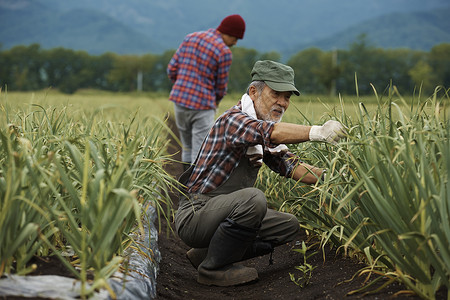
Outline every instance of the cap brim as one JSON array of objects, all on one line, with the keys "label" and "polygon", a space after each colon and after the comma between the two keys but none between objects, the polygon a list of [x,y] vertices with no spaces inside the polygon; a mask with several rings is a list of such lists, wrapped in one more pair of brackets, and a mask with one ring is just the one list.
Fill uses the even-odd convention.
[{"label": "cap brim", "polygon": [[289,91],[293,93],[297,96],[301,95],[300,94],[300,93],[296,88],[294,85],[287,83],[282,83],[269,81],[265,81],[266,84],[272,89],[279,92],[284,92]]}]

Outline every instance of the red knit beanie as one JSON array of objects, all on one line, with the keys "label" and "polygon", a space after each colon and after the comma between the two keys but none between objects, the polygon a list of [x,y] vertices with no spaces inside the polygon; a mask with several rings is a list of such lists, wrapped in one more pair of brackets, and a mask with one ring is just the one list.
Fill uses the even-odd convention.
[{"label": "red knit beanie", "polygon": [[227,34],[231,36],[237,37],[238,39],[242,39],[244,35],[245,29],[245,22],[241,16],[237,14],[236,14],[225,17],[224,19],[223,19],[217,29],[219,31],[222,33]]}]

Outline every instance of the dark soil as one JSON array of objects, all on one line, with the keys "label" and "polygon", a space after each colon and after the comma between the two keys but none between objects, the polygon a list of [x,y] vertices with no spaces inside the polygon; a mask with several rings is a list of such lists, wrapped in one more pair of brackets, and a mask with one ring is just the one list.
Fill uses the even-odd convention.
[{"label": "dark soil", "polygon": [[[290,280],[290,273],[295,274],[295,279],[303,276],[295,267],[303,264],[303,256],[291,249],[299,248],[302,241],[307,241],[308,237],[305,232],[301,232],[293,242],[276,248],[273,255],[273,264],[269,266],[269,255],[249,260],[243,263],[247,266],[256,268],[259,274],[259,280],[254,283],[232,287],[203,286],[196,281],[197,272],[186,258],[185,253],[189,248],[173,233],[167,234],[168,226],[175,227],[173,222],[169,224],[163,219],[158,245],[162,256],[159,274],[157,278],[157,299],[345,299],[355,299],[359,298],[368,299],[421,299],[416,296],[406,293],[405,289],[400,283],[393,283],[378,292],[367,295],[360,293],[349,295],[348,294],[363,287],[366,277],[357,276],[352,280],[355,274],[365,266],[361,263],[337,253],[335,249],[309,251],[318,253],[306,259],[308,263],[315,267],[309,284],[302,288]],[[167,165],[167,171],[174,176],[179,176],[182,171],[182,165],[178,163]],[[176,160],[180,160],[180,147],[173,143],[169,150]],[[175,209],[177,206],[177,197],[172,197]],[[177,134],[177,130],[173,126],[173,122],[169,122],[172,126],[172,130]],[[386,281],[382,280],[377,287]]]}]

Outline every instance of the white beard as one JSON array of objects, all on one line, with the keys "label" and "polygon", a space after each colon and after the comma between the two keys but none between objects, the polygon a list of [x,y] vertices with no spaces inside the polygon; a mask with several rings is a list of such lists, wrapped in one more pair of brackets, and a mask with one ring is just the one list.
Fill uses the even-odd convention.
[{"label": "white beard", "polygon": [[[261,166],[263,161],[263,146],[259,144],[247,148],[246,155],[249,159],[251,164],[257,166]],[[244,94],[241,98],[242,111],[252,117],[258,120],[255,109],[253,101],[248,94]],[[288,151],[288,147],[284,144],[280,144],[274,148],[267,148],[266,150],[273,154],[278,155],[282,155]],[[281,122],[281,117],[280,120]]]}]

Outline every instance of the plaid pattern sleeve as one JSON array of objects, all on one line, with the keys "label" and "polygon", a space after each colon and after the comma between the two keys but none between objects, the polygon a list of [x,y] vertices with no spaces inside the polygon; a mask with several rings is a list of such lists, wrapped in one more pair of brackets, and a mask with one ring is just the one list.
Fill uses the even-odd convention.
[{"label": "plaid pattern sleeve", "polygon": [[272,170],[278,173],[283,176],[287,177],[291,177],[293,172],[298,165],[301,161],[297,156],[290,152],[286,152],[283,156],[278,156],[272,155],[268,152],[265,152],[263,159],[264,163]]},{"label": "plaid pattern sleeve", "polygon": [[221,55],[219,58],[218,68],[217,75],[215,91],[216,93],[216,105],[217,103],[217,106],[221,99],[222,100],[226,93],[227,89],[228,77],[229,71],[232,61],[231,52],[230,54],[226,53],[225,55]]},{"label": "plaid pattern sleeve", "polygon": [[167,69],[168,78],[174,83],[169,98],[169,100],[187,108],[196,110],[215,109],[219,101],[223,98],[226,93],[229,71],[232,61],[232,54],[230,50],[223,41],[216,29],[210,29],[206,31],[197,32],[187,35],[169,62]]},{"label": "plaid pattern sleeve", "polygon": [[[235,106],[218,118],[206,139],[195,163],[194,169],[187,183],[189,193],[207,193],[214,190],[229,178],[230,175],[246,152],[249,147],[260,143],[265,148],[274,148],[276,145],[270,143],[270,137],[275,123],[255,119],[242,112],[239,106]],[[285,176],[289,176],[298,162],[298,159],[290,151],[281,157],[274,156],[267,152],[264,156],[264,160],[269,166],[273,170]]]}]

